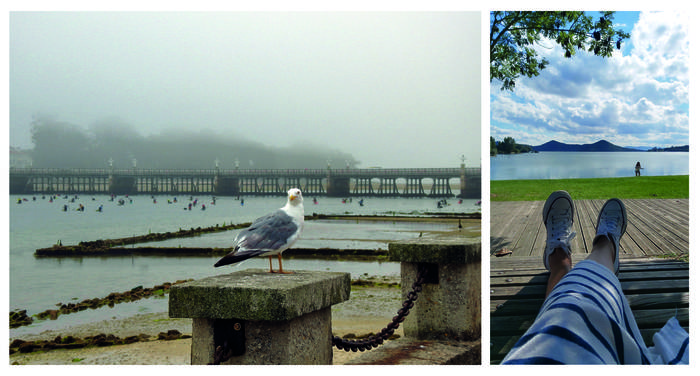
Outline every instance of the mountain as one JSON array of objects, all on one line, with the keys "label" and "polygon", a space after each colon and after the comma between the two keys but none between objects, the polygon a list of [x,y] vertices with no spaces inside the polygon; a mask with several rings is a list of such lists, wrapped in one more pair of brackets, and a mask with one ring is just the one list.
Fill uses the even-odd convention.
[{"label": "mountain", "polygon": [[553,140],[538,146],[533,146],[532,149],[539,152],[542,151],[562,151],[585,152],[609,152],[632,151],[639,151],[631,148],[627,148],[615,145],[605,140],[601,140],[592,144],[567,144]]}]

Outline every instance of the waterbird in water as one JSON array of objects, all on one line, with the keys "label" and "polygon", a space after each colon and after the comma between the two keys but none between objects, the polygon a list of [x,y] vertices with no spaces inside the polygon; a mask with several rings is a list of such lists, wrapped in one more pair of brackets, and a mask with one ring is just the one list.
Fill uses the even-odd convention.
[{"label": "waterbird in water", "polygon": [[[272,213],[257,219],[247,228],[240,232],[234,240],[234,249],[218,261],[214,266],[217,267],[243,261],[249,258],[259,256],[268,256],[270,265],[270,273],[279,273],[288,274],[293,272],[283,272],[281,253],[292,246],[302,233],[304,218],[303,197],[300,189],[293,188],[288,191],[288,197],[286,205]],[[277,255],[279,263],[279,271],[272,271],[272,255]]]}]

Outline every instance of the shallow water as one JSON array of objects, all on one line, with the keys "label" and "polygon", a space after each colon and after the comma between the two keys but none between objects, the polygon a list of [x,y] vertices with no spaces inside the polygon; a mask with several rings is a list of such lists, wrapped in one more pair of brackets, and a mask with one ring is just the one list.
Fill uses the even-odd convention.
[{"label": "shallow water", "polygon": [[[168,203],[173,197],[157,196],[153,198],[146,196],[130,197],[123,206],[105,196],[82,196],[75,200],[58,197],[49,203],[50,196],[23,197],[12,195],[10,201],[10,310],[26,309],[30,315],[55,308],[55,304],[107,296],[111,292],[127,291],[137,286],[149,287],[182,279],[197,279],[247,268],[269,268],[267,259],[252,259],[238,265],[218,268],[212,266],[220,256],[129,256],[107,257],[40,258],[33,255],[37,248],[49,247],[59,241],[65,245],[76,244],[80,241],[124,237],[223,224],[248,222],[281,206],[283,198],[246,197],[243,204],[231,197],[217,198],[215,206],[210,196],[199,198],[192,210],[185,210],[191,197],[178,197],[178,203]],[[454,231],[455,222],[354,221],[350,220],[332,221],[306,221],[302,236],[295,246],[301,248],[386,249],[391,241],[414,238],[422,234]],[[360,206],[357,199],[352,203],[342,203],[340,199],[318,198],[318,205],[305,198],[306,213],[376,215],[437,212],[471,213],[481,211],[475,200],[464,200],[461,205],[456,198],[448,200],[449,205],[437,210],[435,199],[364,199],[364,206]],[[31,326],[11,330],[11,337],[24,333],[34,333],[51,328],[140,313],[167,311],[167,299],[147,299],[138,302],[59,316],[59,320],[39,322]],[[350,272],[353,279],[362,275],[399,276],[399,264],[394,262],[362,261],[342,261],[285,257],[284,269],[294,269]],[[237,230],[188,238],[173,239],[148,245],[165,246],[230,247]],[[465,229],[478,233],[480,229],[476,226]],[[85,211],[75,211],[80,204],[84,204]],[[100,205],[104,206],[102,212],[95,211]],[[68,211],[63,211],[63,205],[68,205]],[[203,202],[207,210],[200,210]]]}]

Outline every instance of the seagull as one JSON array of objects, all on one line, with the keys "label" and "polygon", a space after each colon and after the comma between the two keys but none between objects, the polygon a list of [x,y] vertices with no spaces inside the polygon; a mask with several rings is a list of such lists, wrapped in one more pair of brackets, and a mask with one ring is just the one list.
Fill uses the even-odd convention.
[{"label": "seagull", "polygon": [[[304,218],[303,197],[300,189],[293,188],[288,191],[288,199],[286,205],[270,214],[257,219],[247,228],[240,232],[234,240],[235,245],[233,250],[218,261],[214,266],[217,267],[243,261],[249,258],[257,256],[268,256],[270,265],[269,273],[292,274],[283,270],[281,253],[292,246],[302,233]],[[272,255],[277,255],[279,263],[279,269],[276,273],[272,268]]]}]

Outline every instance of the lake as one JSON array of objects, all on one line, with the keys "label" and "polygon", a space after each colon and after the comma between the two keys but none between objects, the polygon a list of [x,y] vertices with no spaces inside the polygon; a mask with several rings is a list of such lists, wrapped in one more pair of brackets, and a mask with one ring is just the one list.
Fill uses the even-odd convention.
[{"label": "lake", "polygon": [[643,169],[640,173],[644,176],[689,175],[689,152],[540,152],[522,154],[500,155],[490,158],[490,180],[550,179],[623,177],[634,176],[634,166],[639,161]]},{"label": "lake", "polygon": [[[203,195],[198,197],[180,196],[176,204],[172,196],[134,196],[126,198],[124,206],[118,204],[119,197],[113,201],[107,195],[56,197],[51,203],[50,196],[26,196],[10,195],[10,256],[10,291],[9,310],[26,309],[29,316],[55,307],[56,304],[106,297],[109,293],[127,291],[139,285],[148,288],[162,283],[191,278],[196,279],[251,268],[268,269],[267,259],[251,259],[234,266],[212,267],[220,256],[139,256],[40,258],[34,256],[34,250],[51,246],[59,241],[64,245],[76,244],[80,241],[126,237],[145,234],[250,221],[283,205],[285,197],[244,197],[243,204],[232,197],[218,197],[214,205],[211,196]],[[388,220],[378,221],[325,220],[306,221],[302,236],[295,246],[303,248],[387,249],[389,242],[414,238],[423,233],[454,231],[455,222],[405,222]],[[305,214],[402,215],[420,216],[427,212],[466,213],[481,212],[476,200],[447,199],[448,205],[437,209],[437,198],[365,198],[361,207],[358,199],[345,203],[336,198],[318,197],[318,204],[313,204],[313,197],[305,197]],[[167,312],[167,299],[150,299],[60,316],[57,321],[48,320],[11,330],[10,337],[67,327],[71,325],[152,312]],[[287,257],[284,261],[285,269],[349,272],[354,279],[363,275],[384,276],[399,276],[400,263],[373,261],[344,261]],[[148,245],[165,246],[230,247],[237,230],[188,238],[173,239]],[[192,210],[185,210],[193,199],[199,200]],[[479,233],[480,225],[464,230]],[[85,211],[75,211],[82,203]],[[201,204],[206,204],[206,210],[201,210]],[[104,210],[96,211],[101,204]]]}]

